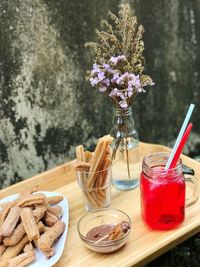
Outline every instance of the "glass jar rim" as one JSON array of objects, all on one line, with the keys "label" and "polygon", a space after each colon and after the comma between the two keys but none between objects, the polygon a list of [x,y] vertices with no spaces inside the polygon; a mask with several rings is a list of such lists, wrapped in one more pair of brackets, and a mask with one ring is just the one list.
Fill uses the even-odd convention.
[{"label": "glass jar rim", "polygon": [[[164,175],[169,173],[170,172],[177,172],[181,170],[182,172],[182,162],[181,158],[179,158],[175,167],[173,168],[169,168],[168,170],[162,169],[158,169],[154,167],[165,166],[160,163],[162,162],[157,162],[161,164],[159,164],[152,167],[150,166],[149,165],[147,161],[156,156],[166,157],[166,159],[162,161],[164,162],[168,160],[170,153],[171,152],[155,152],[150,154],[149,154],[144,157],[143,160],[142,165],[142,169],[145,173],[144,169],[151,173],[158,174],[162,174]],[[154,161],[156,162],[155,158]],[[153,163],[153,160],[152,161]]]}]

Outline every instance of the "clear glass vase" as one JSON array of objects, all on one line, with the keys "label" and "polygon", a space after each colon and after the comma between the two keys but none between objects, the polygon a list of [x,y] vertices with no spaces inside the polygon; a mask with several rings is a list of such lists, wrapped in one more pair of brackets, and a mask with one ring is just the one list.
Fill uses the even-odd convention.
[{"label": "clear glass vase", "polygon": [[112,177],[112,182],[116,189],[121,190],[131,190],[135,188],[139,185],[139,178],[141,170],[141,164],[139,161],[139,141],[138,134],[135,128],[135,125],[131,107],[124,109],[117,108],[114,110],[113,125],[112,130],[111,128],[110,134],[114,139],[112,144],[113,154]]}]

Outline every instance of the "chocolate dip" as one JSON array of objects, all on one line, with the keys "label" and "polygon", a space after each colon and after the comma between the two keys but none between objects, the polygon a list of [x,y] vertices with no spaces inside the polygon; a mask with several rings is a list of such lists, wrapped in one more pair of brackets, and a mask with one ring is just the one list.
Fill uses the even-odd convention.
[{"label": "chocolate dip", "polygon": [[[101,239],[105,236],[110,235],[115,231],[116,227],[116,225],[112,224],[102,224],[89,230],[87,234],[86,235],[86,239],[90,240],[91,241],[97,241]],[[121,228],[121,233],[122,235],[126,233],[130,228],[129,222],[123,221],[119,224]],[[102,242],[108,242],[107,239],[109,238],[104,238],[106,239]]]},{"label": "chocolate dip", "polygon": [[90,230],[89,231],[86,235],[86,237],[87,239],[92,241],[96,241],[100,239],[108,234],[112,233],[113,229],[114,229],[115,225],[109,224],[104,224],[93,228]]},{"label": "chocolate dip", "polygon": [[[111,253],[119,249],[123,246],[124,246],[127,240],[125,237],[125,239],[121,238],[129,231],[131,227],[129,223],[130,222],[122,221],[120,223],[113,225],[115,224],[104,224],[97,226],[93,228],[88,231],[85,237],[85,239],[93,243],[93,246],[88,244],[88,247],[93,250],[97,252],[104,253]],[[117,240],[121,240],[120,242],[116,242],[114,241],[119,241]]]}]

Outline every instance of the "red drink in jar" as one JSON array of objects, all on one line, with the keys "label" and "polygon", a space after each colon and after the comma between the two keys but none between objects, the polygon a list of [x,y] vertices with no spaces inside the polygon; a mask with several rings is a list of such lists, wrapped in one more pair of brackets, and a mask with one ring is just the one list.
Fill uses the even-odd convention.
[{"label": "red drink in jar", "polygon": [[165,166],[168,159],[168,153],[154,153],[144,158],[140,184],[141,194],[141,207],[143,220],[147,223],[148,226],[154,229],[162,230],[166,230],[174,228],[178,225],[184,220],[185,216],[185,180],[183,175],[182,168],[181,160],[178,161],[177,165],[174,169],[164,170],[164,166]]}]

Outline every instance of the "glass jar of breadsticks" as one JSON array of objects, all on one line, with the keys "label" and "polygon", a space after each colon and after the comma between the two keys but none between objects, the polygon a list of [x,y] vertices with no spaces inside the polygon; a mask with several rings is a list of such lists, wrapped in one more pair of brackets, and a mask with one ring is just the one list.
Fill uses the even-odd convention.
[{"label": "glass jar of breadsticks", "polygon": [[112,139],[106,136],[99,139],[94,152],[85,151],[83,145],[76,146],[76,153],[77,161],[75,165],[75,171],[76,169],[78,183],[82,191],[84,202],[85,208],[87,211],[95,209],[108,207],[111,203],[111,173],[110,169],[111,165],[111,155],[110,146]]}]

